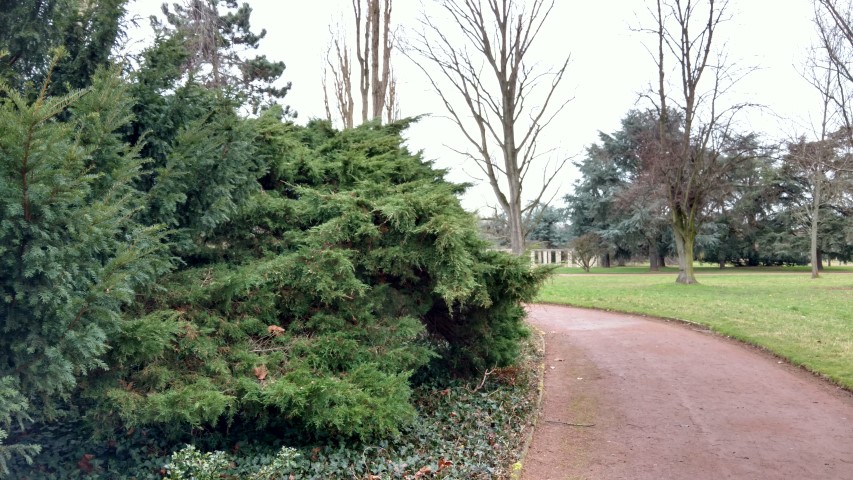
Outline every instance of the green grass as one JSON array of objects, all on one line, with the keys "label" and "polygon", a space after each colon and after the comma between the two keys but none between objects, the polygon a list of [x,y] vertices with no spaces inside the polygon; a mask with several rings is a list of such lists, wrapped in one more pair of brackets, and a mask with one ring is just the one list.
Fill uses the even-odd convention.
[{"label": "green grass", "polygon": [[853,391],[853,275],[840,273],[824,273],[820,279],[811,279],[807,273],[785,275],[756,273],[745,275],[729,269],[708,274],[698,273],[699,285],[687,286],[674,284],[674,275],[658,275],[556,276],[547,282],[540,292],[538,301],[635,313],[682,320],[707,326],[715,331],[764,348],[798,365],[825,376],[848,389]]},{"label": "green grass", "polygon": [[[720,269],[716,264],[698,264],[694,266],[696,274],[721,274],[766,273],[787,273],[810,272],[811,266],[789,266],[767,267],[736,267],[728,266],[724,269]],[[633,265],[631,266],[604,268],[600,267],[591,267],[589,274],[677,274],[678,268],[670,266],[661,268],[659,272],[649,272],[649,265]],[[585,274],[581,267],[558,267],[555,272],[559,274]],[[833,266],[824,268],[826,273],[853,272],[853,266]]]}]

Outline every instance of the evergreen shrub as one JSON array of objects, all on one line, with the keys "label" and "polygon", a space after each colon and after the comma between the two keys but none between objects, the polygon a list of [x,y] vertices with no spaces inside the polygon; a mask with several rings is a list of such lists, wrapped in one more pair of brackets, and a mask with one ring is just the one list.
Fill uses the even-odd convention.
[{"label": "evergreen shrub", "polygon": [[259,428],[296,428],[312,438],[353,437],[364,439],[394,436],[417,418],[411,399],[411,376],[437,357],[458,376],[512,363],[525,332],[520,302],[531,299],[546,272],[532,269],[522,260],[488,250],[477,231],[474,218],[462,209],[456,196],[463,187],[444,181],[444,173],[404,147],[401,133],[409,121],[383,126],[372,124],[339,133],[320,120],[303,127],[282,123],[273,109],[249,123],[256,133],[255,151],[269,166],[254,192],[228,221],[220,223],[200,244],[194,264],[161,279],[162,290],[148,292],[126,313],[122,332],[115,337],[108,359],[112,369],[93,379],[87,394],[97,407],[88,413],[97,425],[158,426],[178,438],[192,431],[219,430],[249,425]]}]

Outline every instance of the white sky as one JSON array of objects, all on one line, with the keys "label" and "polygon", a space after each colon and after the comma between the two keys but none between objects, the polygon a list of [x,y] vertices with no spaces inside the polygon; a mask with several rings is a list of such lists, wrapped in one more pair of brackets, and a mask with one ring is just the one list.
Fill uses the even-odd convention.
[{"label": "white sky", "polygon": [[[542,140],[542,149],[557,148],[556,156],[573,156],[579,160],[585,147],[597,141],[599,131],[611,132],[619,128],[620,120],[630,108],[644,108],[647,104],[637,104],[638,95],[655,79],[655,66],[642,44],[655,39],[631,30],[648,19],[644,0],[558,0],[541,38],[534,46],[543,65],[554,64],[569,52],[572,58],[564,83],[563,95],[574,98],[551,127],[549,135]],[[810,112],[816,111],[819,99],[799,74],[813,37],[811,0],[730,0],[732,19],[721,31],[718,40],[726,40],[728,56],[744,68],[758,68],[738,84],[730,99],[734,102],[747,101],[765,105],[767,109],[756,109],[739,118],[743,129],[764,132],[768,139],[777,139],[808,130]],[[248,0],[253,9],[252,26],[257,31],[265,27],[268,36],[261,43],[260,53],[287,63],[284,79],[294,85],[284,102],[299,112],[298,123],[325,116],[321,80],[330,23],[351,21],[351,0]],[[478,183],[463,197],[463,205],[471,210],[495,204],[491,189],[473,175],[479,171],[445,146],[465,147],[451,121],[441,117],[445,112],[420,71],[401,54],[394,60],[398,75],[398,94],[403,116],[434,114],[410,129],[408,145],[413,151],[423,150],[425,157],[441,168],[449,168],[451,181]],[[435,6],[423,7],[417,0],[395,0],[392,20],[403,28],[415,28],[421,11],[434,12]],[[578,176],[573,168],[565,169],[554,189],[557,206]],[[133,0],[130,12],[145,16],[159,12],[160,0]]]}]

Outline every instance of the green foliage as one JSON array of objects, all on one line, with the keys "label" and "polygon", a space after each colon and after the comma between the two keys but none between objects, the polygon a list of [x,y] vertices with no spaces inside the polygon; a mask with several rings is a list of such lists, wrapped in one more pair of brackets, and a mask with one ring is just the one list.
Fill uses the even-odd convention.
[{"label": "green foliage", "polygon": [[38,76],[45,74],[49,66],[50,51],[58,46],[59,29],[56,24],[63,24],[59,20],[65,11],[66,3],[58,0],[47,1],[27,0],[1,0],[0,5],[0,38],[0,52],[4,53],[0,58],[0,79],[17,87],[23,86],[25,81],[39,81]]},{"label": "green foliage", "polygon": [[540,206],[530,212],[525,223],[529,225],[528,229],[529,233],[527,237],[529,241],[536,242],[547,248],[559,248],[563,247],[568,243],[570,234],[566,210],[545,205],[547,206]]},{"label": "green foliage", "polygon": [[609,134],[601,132],[598,143],[589,147],[584,158],[576,164],[582,176],[575,184],[574,193],[565,197],[573,237],[580,237],[588,233],[597,234],[604,243],[601,254],[613,253],[618,258],[624,260],[631,257],[648,256],[656,261],[671,248],[665,232],[668,219],[664,201],[661,196],[660,185],[655,184],[655,179],[646,178],[640,170],[641,162],[639,154],[657,130],[656,118],[653,113],[632,110],[622,119],[620,130]]},{"label": "green foliage", "polygon": [[8,464],[13,457],[22,457],[27,464],[33,464],[33,457],[41,451],[41,446],[28,444],[20,444],[4,445],[9,430],[13,423],[17,423],[17,427],[22,427],[24,422],[32,420],[27,412],[30,402],[21,394],[14,378],[7,376],[0,378],[0,478],[4,478],[10,474]]},{"label": "green foliage", "polygon": [[167,472],[166,480],[215,480],[221,477],[220,473],[228,467],[228,460],[224,452],[220,451],[212,452],[199,452],[193,445],[189,445],[173,454],[171,462],[165,466]]},{"label": "green foliage", "polygon": [[109,357],[113,370],[94,379],[90,398],[97,406],[89,415],[97,425],[159,426],[178,439],[192,429],[214,430],[236,424],[265,428],[294,428],[315,437],[379,438],[396,435],[415,419],[409,378],[436,356],[436,345],[443,345],[444,363],[459,373],[474,373],[515,361],[519,339],[526,335],[520,301],[532,298],[546,271],[530,269],[523,260],[487,250],[479,237],[472,217],[461,208],[455,195],[460,188],[443,180],[442,175],[401,146],[403,123],[337,132],[321,121],[302,128],[282,123],[274,110],[246,123],[256,132],[256,156],[268,163],[268,172],[232,218],[223,218],[198,247],[194,265],[160,280],[166,291],[147,294],[127,316]]},{"label": "green foliage", "polygon": [[[200,453],[193,445],[188,445],[183,449],[174,453],[170,463],[166,465],[167,475],[166,480],[216,480],[225,475],[230,466],[229,457],[222,451]],[[288,447],[282,447],[273,459],[271,463],[264,465],[257,470],[241,477],[248,480],[272,480],[293,478],[289,475],[294,471],[297,465],[297,460],[300,455],[295,449]]]},{"label": "green foliage", "polygon": [[[36,412],[31,438],[51,443],[51,452],[39,466],[39,474],[58,476],[62,470],[51,459],[71,455],[82,473],[99,474],[108,462],[82,448],[80,437],[115,438],[117,431],[127,432],[128,442],[113,441],[115,459],[146,466],[189,438],[226,439],[234,432],[253,437],[279,432],[304,441],[390,441],[413,429],[419,418],[412,397],[413,374],[422,382],[437,364],[460,376],[513,363],[525,331],[520,302],[531,298],[547,272],[530,269],[524,261],[488,250],[457,198],[463,187],[444,181],[443,174],[402,146],[401,132],[410,121],[338,132],[322,121],[301,128],[281,121],[288,112],[275,106],[248,120],[237,113],[254,91],[245,85],[198,82],[208,72],[183,41],[190,25],[172,18],[179,30],[157,40],[129,85],[114,72],[95,73],[91,88],[56,97],[50,86],[30,93],[3,86],[0,125],[0,312],[5,320],[0,348],[0,377],[8,383],[12,442],[19,442],[27,403]],[[241,41],[254,46],[263,34],[249,38],[247,6],[218,19],[234,27],[215,39],[221,60]],[[176,457],[174,465],[217,465],[218,458],[186,451]],[[11,444],[0,450],[12,463],[35,451],[31,446]],[[162,443],[141,449],[148,431]],[[47,422],[60,416],[74,431]],[[253,62],[253,74],[276,72]],[[295,457],[282,454],[278,464],[293,464]],[[104,11],[104,27],[115,14]]]},{"label": "green foliage", "polygon": [[[208,236],[219,226],[236,213],[239,204],[257,189],[257,179],[264,173],[263,166],[254,152],[251,126],[238,118],[232,104],[196,86],[189,85],[178,92],[178,96],[189,95],[197,105],[199,117],[182,119],[183,124],[169,142],[167,154],[150,165],[148,198],[149,203],[145,216],[149,223],[167,225],[174,228],[171,240],[183,256],[188,256],[204,245]],[[179,98],[176,102],[185,102],[188,100]]]},{"label": "green foliage", "polygon": [[304,437],[292,438],[287,432],[275,431],[265,435],[251,434],[243,436],[234,432],[216,441],[200,436],[193,437],[194,446],[171,447],[156,435],[141,428],[132,434],[123,432],[108,441],[96,441],[86,435],[82,441],[75,439],[81,435],[67,432],[81,427],[69,423],[34,435],[34,439],[45,444],[45,452],[38,457],[39,466],[29,470],[20,461],[13,465],[13,473],[47,479],[78,478],[81,474],[78,462],[88,453],[91,470],[86,479],[160,479],[165,465],[170,478],[199,478],[203,471],[218,478],[260,479],[294,479],[316,480],[364,478],[374,474],[384,478],[507,479],[511,476],[510,466],[517,461],[536,411],[539,379],[537,373],[544,353],[530,342],[524,342],[518,367],[492,370],[479,390],[462,381],[432,382],[413,389],[413,401],[418,417],[395,438],[378,439],[370,442],[350,441],[312,441]]},{"label": "green foliage", "polygon": [[[118,140],[115,130],[128,120],[125,84],[112,72],[104,71],[95,76],[93,88],[60,97],[39,96],[31,104],[18,92],[0,84],[4,97],[0,106],[0,183],[0,314],[4,319],[0,349],[0,377],[11,376],[24,395],[42,409],[45,416],[50,418],[57,400],[67,398],[80,376],[105,366],[101,357],[108,348],[108,338],[117,332],[121,308],[134,300],[134,289],[150,283],[170,266],[163,256],[159,228],[141,226],[133,217],[141,202],[131,183],[139,173],[141,163],[135,151]],[[57,121],[60,115],[67,117],[67,121]]]},{"label": "green foliage", "polygon": [[146,192],[147,204],[142,216],[147,223],[167,225],[172,228],[170,239],[174,252],[190,263],[196,261],[195,256],[203,255],[208,238],[219,225],[233,218],[239,208],[258,187],[257,179],[265,173],[267,167],[262,156],[256,154],[253,124],[241,118],[236,111],[239,104],[221,91],[207,88],[192,80],[184,81],[181,76],[181,64],[189,55],[177,37],[158,38],[152,47],[143,52],[142,67],[135,73],[131,93],[137,100],[134,110],[135,118],[127,130],[127,140],[140,148],[141,155],[149,159],[144,168],[145,175],[136,182],[137,189]]},{"label": "green foliage", "polygon": [[[26,84],[43,85],[50,76],[51,81],[47,88],[50,94],[62,95],[72,89],[89,87],[96,71],[109,65],[111,50],[124,35],[122,24],[127,0],[0,0],[0,52],[7,51],[6,55],[0,55],[0,78],[20,91]],[[53,67],[50,62],[51,52],[58,48],[63,48],[67,54]]]}]

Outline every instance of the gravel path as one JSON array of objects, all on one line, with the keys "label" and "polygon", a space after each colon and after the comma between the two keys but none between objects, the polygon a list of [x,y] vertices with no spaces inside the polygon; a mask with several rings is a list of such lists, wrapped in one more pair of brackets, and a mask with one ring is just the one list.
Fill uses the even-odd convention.
[{"label": "gravel path", "polygon": [[524,465],[524,480],[571,479],[799,479],[853,479],[853,396],[767,354],[690,326],[629,315],[549,305],[529,306],[529,321],[544,331],[546,344],[545,389],[542,410]]}]

